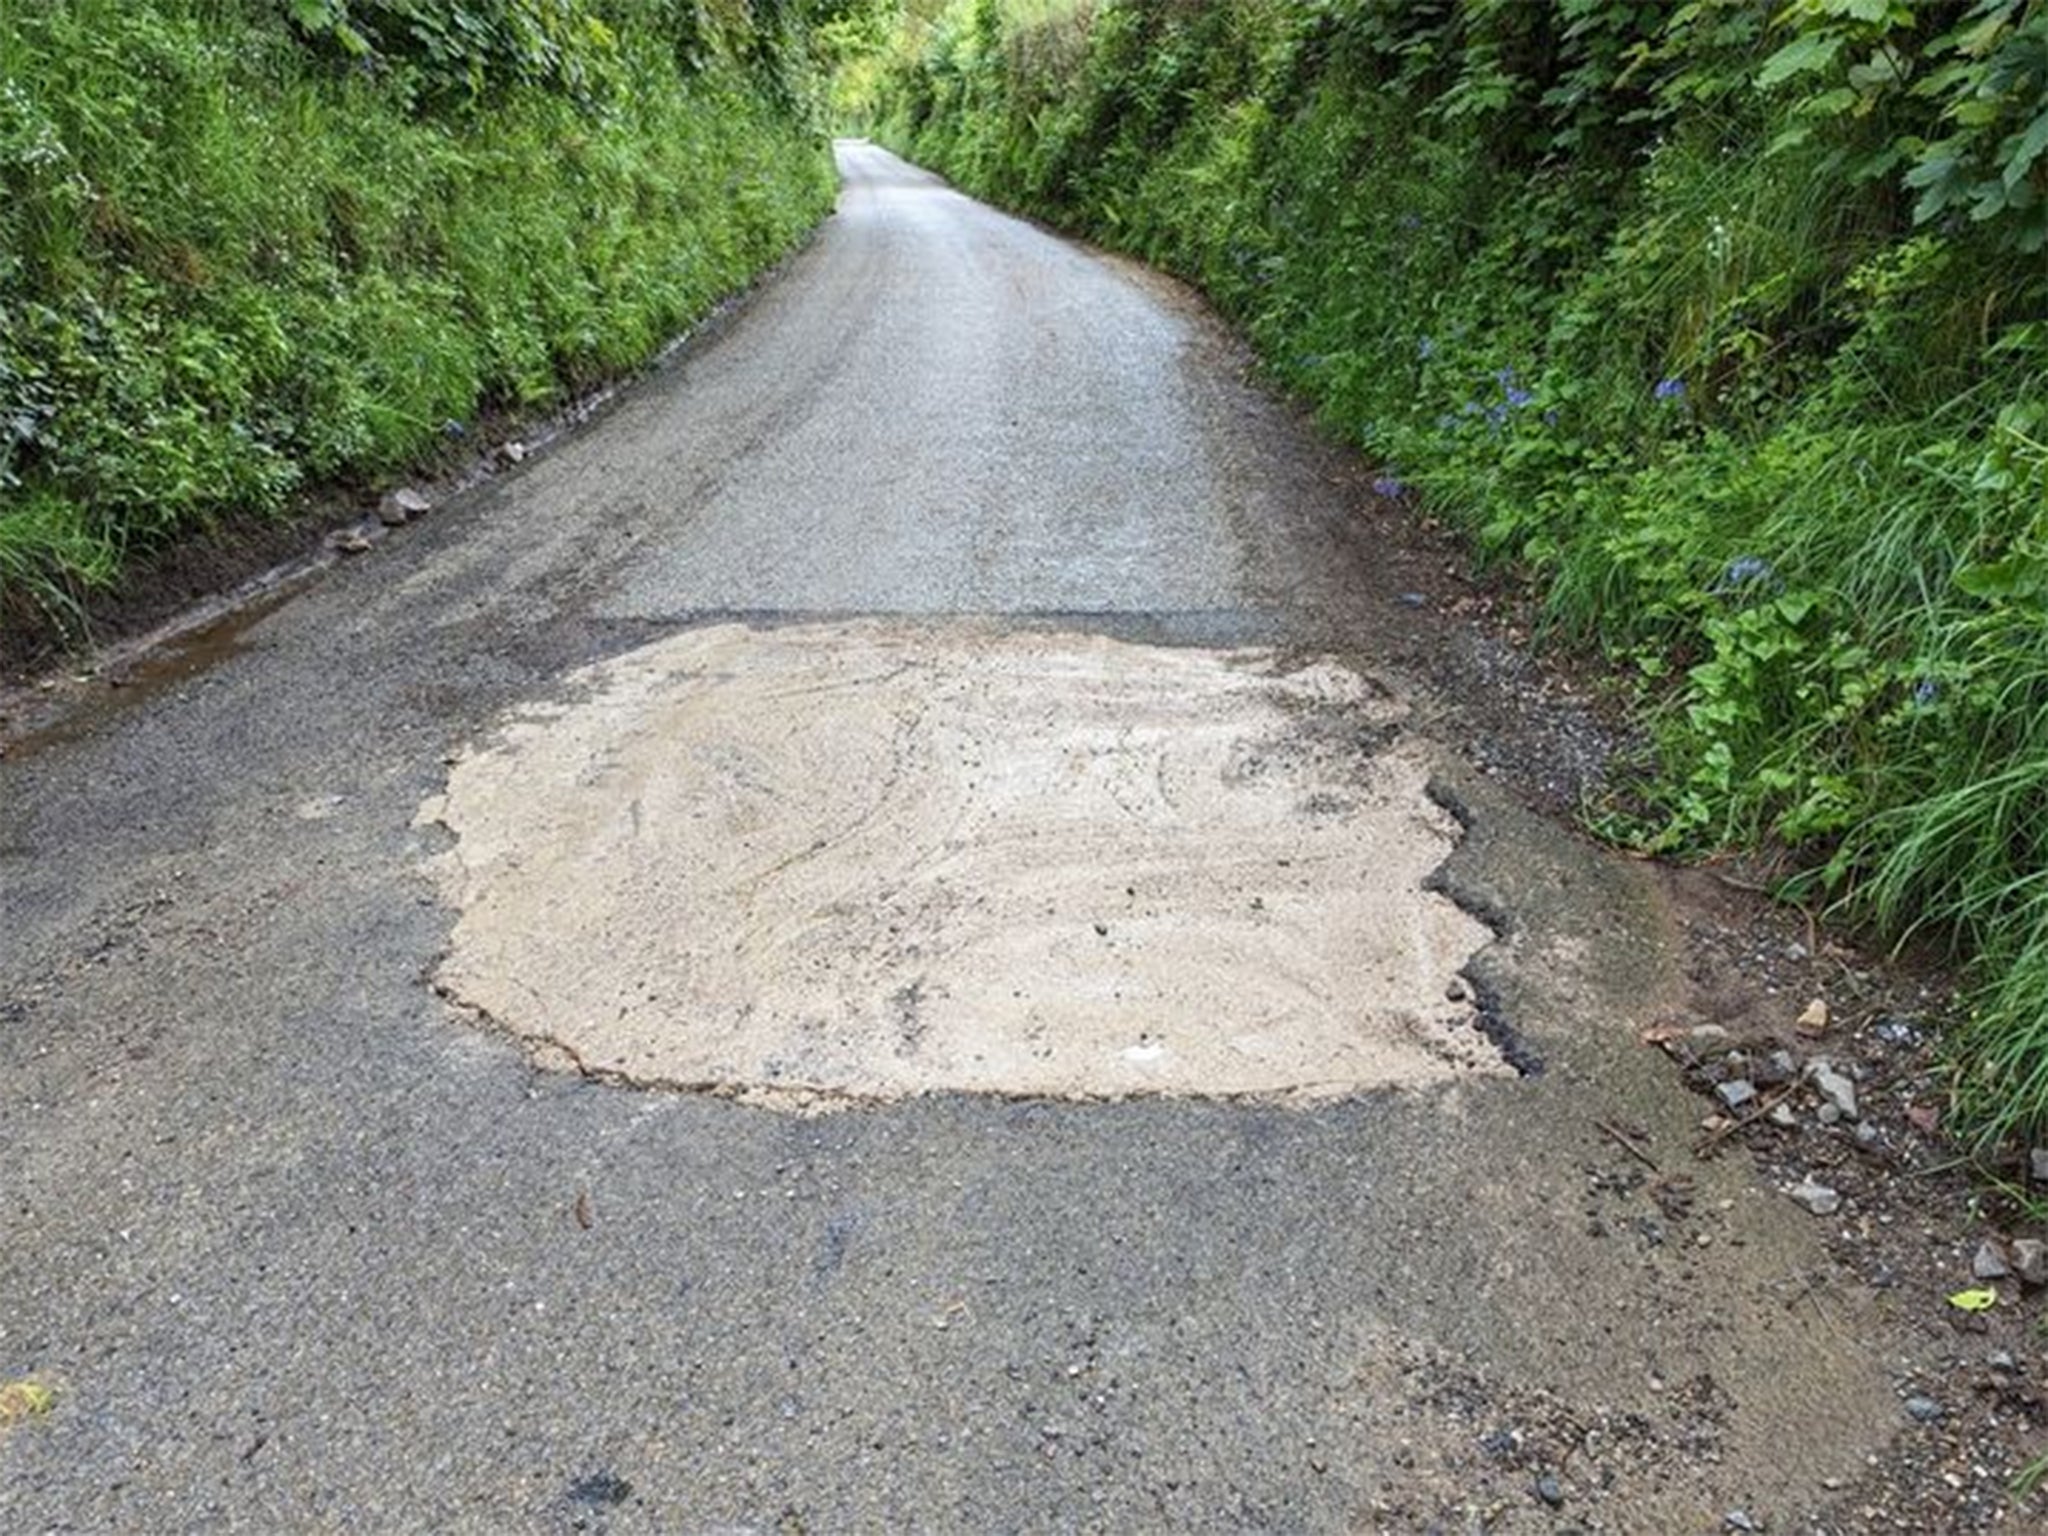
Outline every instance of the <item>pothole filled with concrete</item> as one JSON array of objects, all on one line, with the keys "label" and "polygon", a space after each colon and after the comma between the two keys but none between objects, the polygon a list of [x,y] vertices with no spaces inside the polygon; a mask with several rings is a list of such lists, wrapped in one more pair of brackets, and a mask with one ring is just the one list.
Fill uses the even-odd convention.
[{"label": "pothole filled with concrete", "polygon": [[1270,653],[1147,647],[1096,637],[870,621],[763,629],[727,626],[692,631],[588,669],[571,680],[570,703],[520,715],[460,762],[421,816],[456,835],[433,869],[457,915],[440,990],[565,1065],[639,1085],[718,1091],[794,1108],[940,1092],[1093,1098],[1154,1094],[1315,1097],[1509,1071],[1481,1030],[1458,973],[1491,934],[1427,884],[1459,830],[1429,798],[1420,756],[1385,746],[1402,711],[1371,681],[1329,660],[1289,667]]}]

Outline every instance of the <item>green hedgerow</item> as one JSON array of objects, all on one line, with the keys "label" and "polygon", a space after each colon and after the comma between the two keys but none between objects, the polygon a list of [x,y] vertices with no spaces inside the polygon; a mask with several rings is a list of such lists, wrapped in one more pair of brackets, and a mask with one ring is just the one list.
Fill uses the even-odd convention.
[{"label": "green hedgerow", "polygon": [[115,579],[123,557],[234,515],[279,510],[308,478],[389,474],[489,403],[529,404],[638,363],[790,245],[829,206],[831,162],[806,100],[789,85],[802,69],[802,39],[777,4],[719,6],[715,25],[689,0],[354,0],[52,0],[0,12],[0,614],[74,608],[79,593]]}]

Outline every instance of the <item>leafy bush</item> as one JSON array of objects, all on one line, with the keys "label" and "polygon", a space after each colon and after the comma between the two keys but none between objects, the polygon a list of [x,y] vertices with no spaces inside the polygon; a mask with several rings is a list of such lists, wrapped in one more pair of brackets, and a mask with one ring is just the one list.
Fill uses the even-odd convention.
[{"label": "leafy bush", "polygon": [[1652,848],[1694,855],[1771,841],[1795,855],[1794,892],[1824,895],[1893,933],[1943,933],[1977,956],[1976,1019],[1958,1042],[1958,1091],[1967,1122],[1985,1136],[2048,1128],[2048,262],[2048,5],[2039,0],[1800,0],[1772,9],[1734,0],[1648,6],[1627,0],[1248,0],[1036,5],[960,0],[899,29],[865,108],[884,137],[976,190],[1155,260],[1197,281],[1247,328],[1276,375],[1317,401],[1327,419],[1466,528],[1480,557],[1517,568],[1542,594],[1554,631],[1604,651],[1635,686],[1660,748],[1646,814],[1596,810],[1602,826]]},{"label": "leafy bush", "polygon": [[402,69],[419,95],[476,104],[492,93],[519,84],[557,90],[589,104],[613,78],[616,45],[610,28],[578,0],[353,0],[288,0],[291,17],[307,37],[332,44],[343,59],[389,70]]},{"label": "leafy bush", "polygon": [[279,510],[308,478],[390,474],[486,405],[531,403],[644,360],[668,337],[782,251],[825,210],[833,183],[823,138],[790,84],[805,77],[800,13],[730,0],[702,14],[690,0],[50,0],[0,11],[0,620],[67,604],[117,575],[124,555],[238,514]]}]

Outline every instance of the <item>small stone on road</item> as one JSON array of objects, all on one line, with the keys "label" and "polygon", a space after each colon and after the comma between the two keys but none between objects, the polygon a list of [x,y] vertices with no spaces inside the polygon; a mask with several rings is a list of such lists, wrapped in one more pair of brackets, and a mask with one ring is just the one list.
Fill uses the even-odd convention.
[{"label": "small stone on road", "polygon": [[1834,1214],[1840,1207],[1841,1199],[1839,1192],[1814,1180],[1809,1176],[1787,1191],[1793,1199],[1815,1216],[1826,1216]]},{"label": "small stone on road", "polygon": [[1733,1110],[1739,1110],[1756,1098],[1756,1090],[1753,1084],[1745,1079],[1736,1079],[1717,1085],[1716,1094],[1726,1108]]},{"label": "small stone on road", "polygon": [[2008,1277],[2012,1272],[1996,1241],[1987,1239],[1981,1243],[1973,1259],[1972,1272],[1974,1278],[1981,1280],[1993,1280]]}]

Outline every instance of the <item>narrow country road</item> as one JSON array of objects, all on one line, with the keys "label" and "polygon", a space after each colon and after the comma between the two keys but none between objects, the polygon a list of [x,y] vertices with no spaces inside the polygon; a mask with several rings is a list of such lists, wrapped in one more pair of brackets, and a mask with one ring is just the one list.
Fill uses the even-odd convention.
[{"label": "narrow country road", "polygon": [[[0,1524],[11,1530],[1188,1531],[1710,1531],[1745,1507],[1792,1531],[1890,1435],[1898,1412],[1879,1362],[1842,1342],[1868,1323],[1868,1293],[1832,1280],[1811,1222],[1734,1158],[1690,1163],[1701,1107],[1636,1039],[1686,985],[1656,882],[1526,809],[1441,744],[1493,729],[1501,758],[1546,730],[1508,663],[1406,595],[1428,575],[1387,539],[1357,466],[1250,384],[1230,338],[1174,285],[990,211],[873,147],[850,143],[838,214],[728,322],[585,429],[316,580],[215,644],[0,761],[0,1373],[53,1383],[55,1409],[0,1441]],[[1606,1122],[1643,1126],[1649,1157],[1690,1176],[1695,1223],[1668,1237]],[[1827,1306],[1827,1329],[1785,1305],[1795,1280]]]}]

